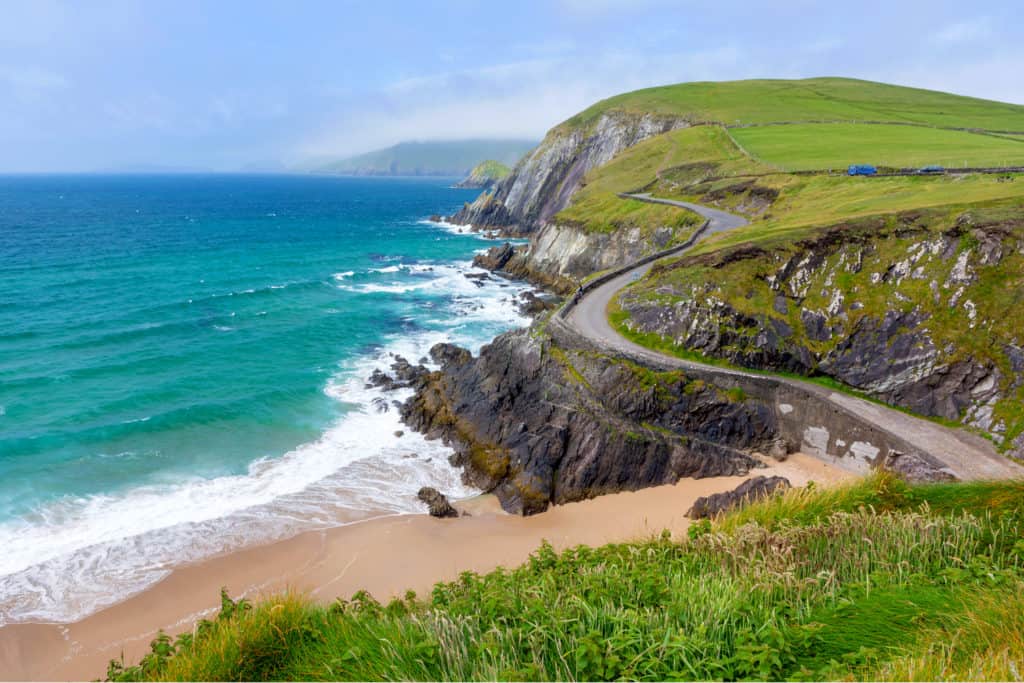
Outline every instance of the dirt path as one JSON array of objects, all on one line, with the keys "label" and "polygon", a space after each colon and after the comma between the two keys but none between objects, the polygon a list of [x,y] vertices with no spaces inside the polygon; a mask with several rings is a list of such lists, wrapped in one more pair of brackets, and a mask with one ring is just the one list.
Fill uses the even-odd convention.
[{"label": "dirt path", "polygon": [[[998,454],[991,442],[963,430],[954,429],[812,383],[780,376],[772,376],[778,383],[793,386],[810,393],[838,410],[852,413],[883,431],[893,434],[940,461],[962,480],[1024,477],[1024,468]],[[651,262],[631,269],[585,293],[563,317],[573,330],[602,347],[682,369],[698,369],[723,375],[764,377],[766,373],[750,373],[684,360],[646,348],[627,339],[611,326],[607,316],[608,305],[622,288],[639,279],[651,269]],[[659,198],[644,194],[624,195],[641,201],[677,206],[697,212],[710,221],[699,238],[747,225],[745,218],[719,210],[686,202]]]}]

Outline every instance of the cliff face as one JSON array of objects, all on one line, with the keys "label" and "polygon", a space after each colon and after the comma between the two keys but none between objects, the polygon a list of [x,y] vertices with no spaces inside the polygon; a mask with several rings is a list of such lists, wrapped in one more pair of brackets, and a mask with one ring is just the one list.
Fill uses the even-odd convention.
[{"label": "cliff face", "polygon": [[423,377],[414,396],[403,406],[403,419],[413,428],[435,438],[442,438],[456,450],[453,462],[464,468],[466,480],[485,490],[495,492],[507,511],[529,514],[545,510],[549,504],[569,502],[607,493],[673,482],[679,478],[741,474],[758,465],[744,450],[766,447],[776,438],[777,426],[774,412],[765,404],[692,379],[679,372],[657,372],[594,352],[562,349],[537,328],[506,333],[482,349],[479,358],[454,353],[441,370]]},{"label": "cliff face", "polygon": [[501,270],[513,276],[524,279],[565,295],[576,289],[580,280],[593,273],[627,264],[683,241],[692,233],[692,229],[674,229],[670,227],[661,227],[651,230],[631,228],[608,233],[594,233],[551,223],[544,226],[533,238],[528,248],[514,250],[507,246],[492,247],[487,253],[476,257],[474,265],[492,270]]},{"label": "cliff face", "polygon": [[512,235],[529,235],[537,230],[559,211],[567,206],[572,195],[579,187],[586,173],[610,160],[621,151],[647,138],[687,125],[686,121],[677,117],[629,114],[621,112],[610,112],[601,116],[593,125],[583,128],[556,128],[550,132],[542,143],[517,164],[510,175],[497,184],[493,195],[485,194],[450,218],[454,223],[501,229]]},{"label": "cliff face", "polygon": [[778,252],[749,248],[680,260],[673,268],[656,268],[651,283],[623,294],[620,304],[628,316],[626,326],[636,332],[657,335],[680,347],[748,367],[828,376],[885,401],[921,414],[959,421],[986,432],[1016,455],[1024,455],[1024,422],[1017,407],[1024,398],[1024,336],[1011,311],[1023,294],[1020,276],[1024,263],[1024,226],[1012,214],[987,216],[965,214],[940,226],[928,215],[904,214],[890,220],[874,219],[837,227]]}]

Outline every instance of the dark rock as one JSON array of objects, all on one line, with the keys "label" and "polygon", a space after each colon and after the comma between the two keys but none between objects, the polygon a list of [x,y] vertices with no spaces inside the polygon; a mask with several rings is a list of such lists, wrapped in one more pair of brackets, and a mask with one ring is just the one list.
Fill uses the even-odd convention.
[{"label": "dark rock", "polygon": [[778,313],[782,315],[788,315],[788,306],[786,297],[782,295],[776,295],[773,302],[773,309]]},{"label": "dark rock", "polygon": [[431,438],[441,438],[455,449],[451,464],[463,468],[465,482],[496,494],[506,511],[529,514],[545,510],[549,504],[580,500],[607,493],[675,482],[680,478],[744,474],[761,464],[742,451],[770,441],[777,429],[774,412],[765,404],[752,400],[731,400],[714,386],[691,383],[682,373],[652,373],[607,356],[561,350],[548,337],[521,330],[501,335],[482,349],[480,356],[428,375],[403,407],[402,416],[407,425]]},{"label": "dark rock", "polygon": [[930,462],[923,457],[915,454],[905,454],[894,450],[889,456],[885,464],[885,469],[896,473],[909,482],[920,483],[955,481],[959,479],[951,470],[936,463]]},{"label": "dark rock", "polygon": [[522,315],[535,316],[546,311],[554,308],[555,304],[540,297],[530,291],[525,291],[520,296],[521,301],[518,306]]},{"label": "dark rock", "polygon": [[449,365],[460,365],[469,361],[472,359],[472,354],[468,350],[450,343],[437,343],[429,351],[430,358],[436,363],[443,368]]},{"label": "dark rock", "polygon": [[449,502],[447,498],[436,489],[431,487],[424,487],[419,490],[418,495],[419,500],[428,505],[429,509],[429,514],[434,517],[443,518],[449,518],[458,517],[459,513]]},{"label": "dark rock", "polygon": [[380,388],[385,391],[389,391],[397,388],[395,382],[394,378],[379,369],[375,369],[368,379],[366,386],[368,388]]},{"label": "dark rock", "polygon": [[789,489],[791,485],[786,478],[778,476],[767,477],[763,476],[758,476],[744,482],[731,491],[698,498],[686,514],[690,519],[698,519],[714,517],[721,513],[737,508],[747,503],[767,497],[777,491]]},{"label": "dark rock", "polygon": [[490,280],[490,276],[486,273],[464,273],[464,277],[468,279],[476,285],[476,286],[481,287],[483,286],[483,281]]},{"label": "dark rock", "polygon": [[790,454],[795,451],[794,447],[788,440],[783,437],[777,437],[770,442],[766,450],[766,454],[779,462],[787,460]]},{"label": "dark rock", "polygon": [[510,243],[506,242],[503,245],[492,247],[485,253],[476,255],[473,260],[473,266],[492,271],[501,270],[505,268],[509,261],[515,254],[515,250]]},{"label": "dark rock", "polygon": [[396,385],[406,386],[410,386],[430,371],[424,365],[412,365],[407,359],[397,354],[394,361],[391,366],[397,380]]},{"label": "dark rock", "polygon": [[828,319],[823,313],[816,311],[805,310],[801,310],[801,320],[804,326],[807,337],[812,340],[817,341],[827,341],[831,339],[832,333],[828,325]]},{"label": "dark rock", "polygon": [[394,432],[394,436],[399,437],[399,438],[405,435],[403,430],[397,430],[395,431]]},{"label": "dark rock", "polygon": [[371,404],[375,409],[379,413],[383,413],[388,412],[390,406],[386,399],[382,397],[375,397],[371,402]]}]

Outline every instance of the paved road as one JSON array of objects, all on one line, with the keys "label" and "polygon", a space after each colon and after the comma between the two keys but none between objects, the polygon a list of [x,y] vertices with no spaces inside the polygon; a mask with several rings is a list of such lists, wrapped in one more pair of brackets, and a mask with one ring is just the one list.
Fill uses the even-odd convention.
[{"label": "paved road", "polygon": [[[894,433],[920,450],[935,456],[963,480],[1024,477],[1024,468],[998,454],[990,442],[974,434],[950,428],[808,382],[775,376],[775,380],[810,392],[833,405],[855,413],[881,429]],[[607,307],[614,296],[623,288],[647,273],[652,264],[645,264],[630,270],[585,294],[566,316],[566,323],[577,332],[605,348],[622,351],[637,356],[684,369],[699,369],[721,373],[757,377],[763,375],[687,361],[640,346],[619,334],[610,324],[607,317]],[[685,202],[636,194],[627,196],[643,201],[673,205],[692,210],[709,219],[709,223],[701,237],[743,226],[748,222],[743,218],[723,211]]]}]

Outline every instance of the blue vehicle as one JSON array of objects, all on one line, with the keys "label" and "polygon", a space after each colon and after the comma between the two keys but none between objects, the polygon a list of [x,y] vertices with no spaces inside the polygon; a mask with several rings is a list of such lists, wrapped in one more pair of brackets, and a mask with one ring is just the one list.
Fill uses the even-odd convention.
[{"label": "blue vehicle", "polygon": [[858,164],[849,165],[848,172],[848,176],[872,176],[877,174],[877,169],[874,165]]},{"label": "blue vehicle", "polygon": [[945,167],[938,165],[929,165],[921,168],[918,171],[919,174],[941,174],[945,173]]}]

